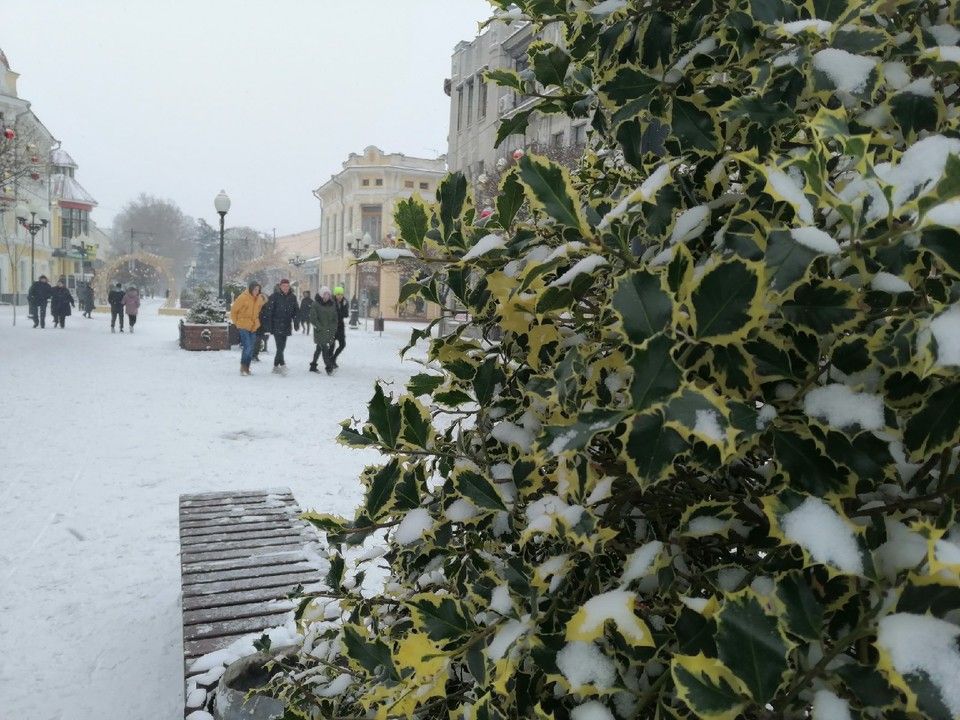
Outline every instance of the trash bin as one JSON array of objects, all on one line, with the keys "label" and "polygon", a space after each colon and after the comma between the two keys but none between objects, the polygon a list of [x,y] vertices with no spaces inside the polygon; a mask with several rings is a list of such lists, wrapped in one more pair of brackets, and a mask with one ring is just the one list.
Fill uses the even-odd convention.
[{"label": "trash bin", "polygon": [[373,330],[376,332],[384,332],[384,326],[385,322],[384,318],[380,317],[378,318],[374,318],[373,325]]}]

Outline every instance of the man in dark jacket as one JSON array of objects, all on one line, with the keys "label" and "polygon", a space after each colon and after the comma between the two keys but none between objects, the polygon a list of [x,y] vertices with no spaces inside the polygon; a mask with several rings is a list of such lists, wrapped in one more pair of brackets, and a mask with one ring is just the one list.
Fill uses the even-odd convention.
[{"label": "man in dark jacket", "polygon": [[268,304],[270,308],[270,331],[273,335],[275,340],[274,373],[286,374],[284,352],[288,336],[292,334],[292,328],[293,320],[299,311],[299,305],[296,295],[291,292],[289,280],[284,278],[280,282],[277,290],[269,297]]},{"label": "man in dark jacket", "polygon": [[52,294],[52,289],[45,275],[41,275],[36,281],[32,283],[28,293],[28,302],[29,312],[34,324],[33,327],[45,328],[45,322],[47,303]]},{"label": "man in dark jacket", "polygon": [[108,300],[111,310],[111,333],[116,332],[115,325],[119,317],[120,332],[124,333],[124,308],[123,301],[125,293],[122,286],[122,283],[118,282],[108,293]]},{"label": "man in dark jacket", "polygon": [[87,282],[81,290],[80,295],[81,304],[83,308],[83,315],[88,318],[92,318],[91,314],[95,307],[95,294],[92,282]]},{"label": "man in dark jacket", "polygon": [[349,315],[349,305],[344,296],[344,288],[340,286],[334,287],[334,300],[338,313],[338,322],[336,334],[336,348],[333,355],[333,368],[339,367],[336,360],[339,355],[345,349],[345,322]]}]

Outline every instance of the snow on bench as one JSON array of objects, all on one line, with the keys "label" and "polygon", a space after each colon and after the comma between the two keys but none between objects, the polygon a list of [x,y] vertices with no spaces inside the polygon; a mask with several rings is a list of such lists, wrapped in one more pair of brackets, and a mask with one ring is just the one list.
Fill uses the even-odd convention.
[{"label": "snow on bench", "polygon": [[321,582],[326,563],[322,558],[318,536],[310,525],[299,519],[301,511],[288,488],[270,490],[203,493],[180,496],[179,513],[180,525],[186,714],[198,708],[223,671],[223,663],[206,661],[232,652],[232,647],[245,646],[266,630],[273,634],[282,626],[295,633],[291,620],[295,604],[288,596],[299,584],[309,589]]}]

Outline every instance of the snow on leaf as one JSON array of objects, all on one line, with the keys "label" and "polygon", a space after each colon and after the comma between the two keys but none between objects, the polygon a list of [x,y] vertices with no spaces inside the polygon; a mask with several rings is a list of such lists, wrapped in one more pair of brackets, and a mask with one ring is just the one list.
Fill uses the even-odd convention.
[{"label": "snow on leaf", "polygon": [[819,498],[809,496],[796,508],[780,517],[780,524],[785,536],[805,549],[816,561],[833,566],[844,572],[859,575],[863,575],[863,563],[858,545],[851,527],[831,506]]}]

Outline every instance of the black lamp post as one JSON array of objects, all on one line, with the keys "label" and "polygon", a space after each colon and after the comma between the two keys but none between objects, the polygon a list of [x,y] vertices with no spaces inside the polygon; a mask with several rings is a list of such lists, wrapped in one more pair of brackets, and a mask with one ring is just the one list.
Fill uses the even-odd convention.
[{"label": "black lamp post", "polygon": [[18,206],[16,215],[17,219],[24,228],[29,232],[31,239],[31,283],[35,282],[35,237],[38,232],[49,224],[49,212],[44,208],[33,205],[28,206],[22,203]]},{"label": "black lamp post", "polygon": [[359,327],[359,272],[360,268],[358,260],[369,248],[371,243],[371,238],[368,232],[361,238],[354,238],[347,243],[348,248],[355,258],[355,280],[353,298],[351,302],[351,308],[349,326],[355,329]]},{"label": "black lamp post", "polygon": [[219,265],[218,286],[218,297],[222,302],[223,298],[223,269],[224,247],[224,226],[225,216],[230,208],[231,202],[224,190],[221,190],[214,200],[215,209],[219,215],[220,221]]}]

